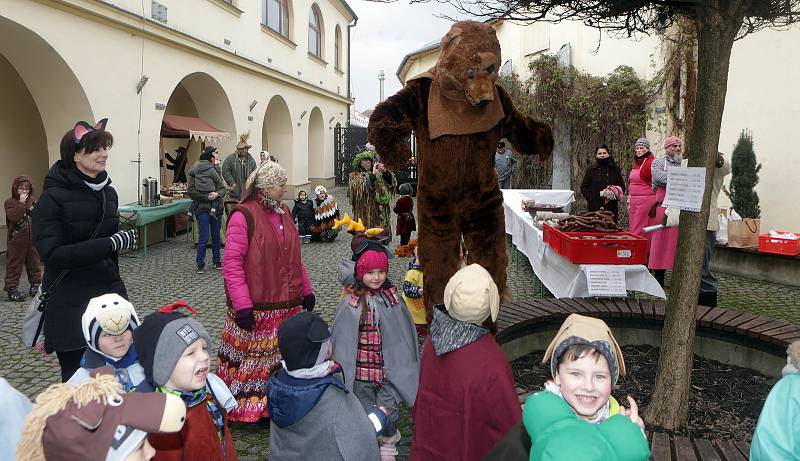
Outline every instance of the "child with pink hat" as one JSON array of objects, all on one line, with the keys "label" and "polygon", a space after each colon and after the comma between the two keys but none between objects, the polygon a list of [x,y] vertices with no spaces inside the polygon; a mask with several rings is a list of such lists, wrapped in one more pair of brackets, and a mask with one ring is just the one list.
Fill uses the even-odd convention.
[{"label": "child with pink hat", "polygon": [[377,405],[387,409],[388,423],[383,436],[379,437],[381,460],[394,460],[397,454],[396,445],[401,438],[396,426],[399,416],[399,402],[404,401],[411,407],[415,402],[419,379],[419,358],[414,321],[400,294],[387,277],[390,252],[385,246],[375,240],[362,240],[354,249],[355,286],[344,297],[337,308],[332,329],[333,359],[342,366],[346,385],[356,396],[366,411]]}]

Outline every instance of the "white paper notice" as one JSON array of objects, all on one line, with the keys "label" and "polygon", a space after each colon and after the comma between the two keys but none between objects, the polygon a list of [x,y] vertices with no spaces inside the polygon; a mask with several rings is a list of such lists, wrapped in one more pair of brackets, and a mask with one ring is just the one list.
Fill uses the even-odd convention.
[{"label": "white paper notice", "polygon": [[662,206],[666,208],[672,207],[694,212],[699,212],[701,207],[705,188],[705,177],[706,169],[703,167],[675,167],[668,168],[667,173],[667,181],[666,194]]},{"label": "white paper notice", "polygon": [[589,296],[604,297],[626,297],[627,295],[625,272],[624,268],[618,266],[606,265],[583,265],[582,267],[586,275]]}]

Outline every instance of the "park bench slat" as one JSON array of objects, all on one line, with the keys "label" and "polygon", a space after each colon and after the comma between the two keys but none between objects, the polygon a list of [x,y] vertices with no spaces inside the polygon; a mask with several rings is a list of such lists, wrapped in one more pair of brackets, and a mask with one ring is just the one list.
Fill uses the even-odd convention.
[{"label": "park bench slat", "polygon": [[654,318],[654,304],[653,300],[640,300],[640,305],[642,309],[644,319],[645,318],[650,319]]},{"label": "park bench slat", "polygon": [[723,329],[726,331],[735,331],[737,326],[741,325],[754,319],[760,316],[757,315],[746,313],[745,313],[727,322]]},{"label": "park bench slat", "polygon": [[733,444],[730,440],[720,440],[718,439],[714,441],[714,444],[723,455],[726,461],[746,461],[746,459]]},{"label": "park bench slat", "polygon": [[502,318],[507,320],[513,323],[525,321],[530,319],[523,315],[516,312],[505,306],[502,306],[498,315],[498,319]]},{"label": "park bench slat", "polygon": [[745,441],[733,441],[734,445],[738,448],[742,455],[749,459],[750,447],[750,443],[749,443]]},{"label": "park bench slat", "polygon": [[772,320],[769,322],[752,328],[748,330],[748,336],[759,338],[761,337],[761,333],[770,330],[787,325],[789,323],[779,320]]},{"label": "park bench slat", "polygon": [[539,304],[535,304],[530,302],[522,301],[519,304],[528,308],[532,310],[532,312],[536,312],[540,313],[540,318],[549,320],[560,316],[560,312],[556,310],[551,308],[547,309]]},{"label": "park bench slat", "polygon": [[558,299],[554,298],[541,298],[542,303],[546,304],[565,313],[565,316],[574,313],[576,308],[572,305],[565,304]]},{"label": "park bench slat", "polygon": [[510,321],[499,315],[497,319],[498,332],[504,330],[518,322],[516,322]]},{"label": "park bench slat", "polygon": [[709,312],[712,308],[708,306],[704,306],[698,305],[696,309],[696,320],[700,321],[699,320]]},{"label": "park bench slat", "polygon": [[779,345],[783,344],[783,341],[777,338],[778,335],[784,334],[788,334],[800,331],[800,327],[793,325],[788,325],[781,327],[762,332],[759,334],[759,338],[774,344]]},{"label": "park bench slat", "polygon": [[707,327],[712,325],[716,318],[720,316],[725,313],[726,309],[716,307],[713,308],[700,319],[700,325]]},{"label": "park bench slat", "polygon": [[655,318],[659,320],[663,320],[665,316],[666,303],[663,301],[653,301],[654,305],[654,314]]},{"label": "park bench slat", "polygon": [[795,340],[800,339],[800,332],[794,332],[790,333],[787,333],[779,335],[776,337],[785,343],[790,343],[794,341]]},{"label": "park bench slat", "polygon": [[625,299],[626,298],[613,298],[613,301],[620,311],[623,317],[628,318],[632,318],[633,314]]},{"label": "park bench slat", "polygon": [[764,331],[760,332],[764,335],[772,336],[776,336],[797,331],[800,331],[800,326],[790,324],[783,326]]},{"label": "park bench slat", "polygon": [[694,443],[698,453],[700,461],[723,461],[710,441],[703,439],[694,439]]},{"label": "park bench slat", "polygon": [[612,299],[608,298],[597,298],[597,301],[601,304],[606,307],[612,317],[622,317],[622,314]]},{"label": "park bench slat", "polygon": [[538,317],[537,312],[533,312],[529,309],[523,307],[515,303],[506,303],[501,306],[499,316],[508,315],[512,317],[524,319],[529,319]]},{"label": "park bench slat", "polygon": [[697,461],[696,455],[690,439],[686,437],[679,436],[675,436],[673,439],[675,451],[675,456],[677,460],[686,461]]},{"label": "park bench slat", "polygon": [[601,316],[606,316],[610,314],[609,308],[603,303],[599,302],[599,298],[584,298],[585,301],[590,303],[598,309],[598,310],[601,314]]},{"label": "park bench slat", "polygon": [[643,318],[643,311],[640,303],[638,299],[629,298],[625,300],[627,302],[628,306],[632,313],[632,316],[639,319]]},{"label": "park bench slat", "polygon": [[584,298],[573,298],[574,301],[581,306],[582,306],[587,315],[597,316],[602,310],[592,302],[592,300]]},{"label": "park bench slat", "polygon": [[579,305],[577,303],[571,302],[572,300],[568,298],[564,299],[552,298],[547,298],[547,302],[567,312],[572,313],[583,313],[583,308]]},{"label": "park bench slat", "polygon": [[672,459],[669,435],[661,432],[655,432],[652,434],[651,449],[651,457],[653,461],[671,461]]},{"label": "park bench slat", "polygon": [[769,317],[758,316],[757,317],[740,325],[736,327],[735,331],[739,334],[746,335],[750,329],[755,327],[772,321]]},{"label": "park bench slat", "polygon": [[548,319],[553,316],[551,313],[535,306],[527,302],[521,301],[513,303],[514,309],[520,312],[525,312],[529,313],[533,317],[535,317],[543,321]]},{"label": "park bench slat", "polygon": [[545,299],[537,299],[528,303],[535,306],[552,314],[557,317],[565,317],[568,313],[567,311],[560,307],[554,305],[550,303]]},{"label": "park bench slat", "polygon": [[739,312],[730,309],[719,317],[715,321],[715,328],[723,330],[727,324],[729,322],[737,318],[741,315]]}]

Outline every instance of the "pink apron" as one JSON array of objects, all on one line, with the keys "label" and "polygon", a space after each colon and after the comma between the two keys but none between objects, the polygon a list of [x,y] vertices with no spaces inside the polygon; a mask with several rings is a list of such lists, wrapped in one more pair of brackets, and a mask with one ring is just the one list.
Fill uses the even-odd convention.
[{"label": "pink apron", "polygon": [[[652,270],[667,269],[672,270],[676,250],[678,235],[678,227],[673,227],[654,231],[650,240],[651,245],[648,264],[648,268]],[[661,223],[667,209],[659,205],[656,210],[656,216],[654,220],[657,223]],[[655,195],[656,201],[663,202],[666,194],[666,186],[657,188]],[[665,170],[668,162],[664,162]]]},{"label": "pink apron", "polygon": [[650,243],[651,233],[644,233],[643,228],[655,224],[655,219],[648,217],[648,212],[656,199],[655,193],[651,190],[651,185],[641,179],[640,171],[642,166],[647,163],[645,160],[639,168],[633,168],[629,175],[629,231],[634,234],[641,236],[648,239],[648,246]]}]

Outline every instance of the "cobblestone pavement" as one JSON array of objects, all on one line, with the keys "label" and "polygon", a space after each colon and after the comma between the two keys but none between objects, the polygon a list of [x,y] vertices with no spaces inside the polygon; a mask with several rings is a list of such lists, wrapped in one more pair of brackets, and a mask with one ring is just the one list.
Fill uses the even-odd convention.
[{"label": "cobblestone pavement", "polygon": [[[207,266],[206,274],[199,275],[194,272],[194,250],[183,235],[151,247],[145,261],[140,250],[120,258],[121,272],[132,301],[141,317],[164,305],[181,298],[200,310],[200,318],[214,341],[218,341],[225,311],[225,305],[221,273]],[[48,356],[22,348],[19,325],[27,304],[8,302],[4,292],[0,298],[0,334],[4,339],[0,344],[0,375],[21,391],[32,398],[50,384],[58,381],[58,366],[54,356]],[[767,315],[800,323],[800,288],[773,284],[743,278],[720,275],[720,306]],[[328,322],[332,319],[341,289],[336,273],[336,265],[339,259],[350,256],[350,237],[343,235],[332,243],[315,243],[302,246],[303,259],[317,294],[317,309]],[[266,459],[268,432],[263,424],[234,424],[232,428],[237,448],[243,459]],[[540,287],[527,260],[522,256],[518,261],[511,260],[508,267],[508,282],[514,299],[529,299],[540,297]],[[399,427],[403,436],[400,459],[404,459],[411,441],[411,422],[408,409],[405,407]],[[390,263],[390,278],[396,282],[402,280],[409,259],[394,258]],[[330,191],[339,199],[341,212],[349,211],[344,188],[335,188]],[[0,257],[0,273],[4,272],[5,257]],[[23,276],[21,288],[28,288]]]}]

